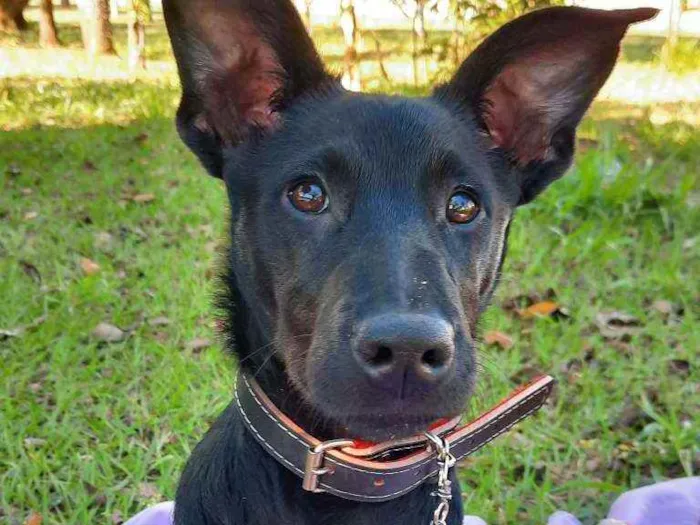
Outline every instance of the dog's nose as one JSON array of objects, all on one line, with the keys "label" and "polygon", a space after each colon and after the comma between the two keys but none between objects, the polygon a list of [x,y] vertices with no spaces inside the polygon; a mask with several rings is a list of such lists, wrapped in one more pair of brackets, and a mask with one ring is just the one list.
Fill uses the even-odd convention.
[{"label": "dog's nose", "polygon": [[356,359],[363,371],[373,381],[388,389],[398,389],[403,392],[408,383],[417,383],[426,386],[437,383],[446,377],[452,369],[454,360],[454,330],[450,323],[438,316],[419,314],[386,314],[368,319],[360,325],[353,350]]}]

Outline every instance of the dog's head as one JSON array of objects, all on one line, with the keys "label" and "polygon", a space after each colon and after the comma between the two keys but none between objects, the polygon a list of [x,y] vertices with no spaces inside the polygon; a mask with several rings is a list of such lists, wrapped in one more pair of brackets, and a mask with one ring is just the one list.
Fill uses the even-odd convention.
[{"label": "dog's head", "polygon": [[552,8],[528,14],[503,27],[481,44],[461,66],[451,82],[437,88],[431,97],[415,99],[358,94],[345,91],[326,71],[290,0],[164,0],[166,19],[184,91],[177,117],[178,132],[211,174],[226,181],[231,211],[230,285],[236,302],[230,314],[243,365],[255,369],[269,362],[283,369],[293,388],[324,418],[344,425],[351,436],[373,439],[415,432],[438,418],[455,415],[463,409],[475,378],[474,346],[477,323],[493,292],[503,258],[509,223],[517,206],[527,203],[568,168],[573,157],[576,126],[613,67],[627,25],[652,17],[655,10],[596,11],[577,8]]}]

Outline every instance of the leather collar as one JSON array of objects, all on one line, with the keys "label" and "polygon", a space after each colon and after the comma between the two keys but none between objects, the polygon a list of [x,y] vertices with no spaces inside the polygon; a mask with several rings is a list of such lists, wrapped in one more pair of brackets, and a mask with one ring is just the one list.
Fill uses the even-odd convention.
[{"label": "leather collar", "polygon": [[[424,435],[366,446],[350,440],[321,441],[304,431],[274,405],[254,379],[244,374],[239,374],[235,392],[235,401],[247,428],[264,449],[284,466],[302,478],[303,488],[311,492],[326,492],[345,499],[366,502],[383,502],[402,496],[436,474],[439,468],[437,454]],[[431,433],[440,436],[449,443],[451,452],[457,460],[464,459],[539,409],[547,399],[553,387],[554,379],[549,376],[541,376],[525,386],[518,389],[492,409],[468,424],[457,428],[459,417],[430,429]]]}]

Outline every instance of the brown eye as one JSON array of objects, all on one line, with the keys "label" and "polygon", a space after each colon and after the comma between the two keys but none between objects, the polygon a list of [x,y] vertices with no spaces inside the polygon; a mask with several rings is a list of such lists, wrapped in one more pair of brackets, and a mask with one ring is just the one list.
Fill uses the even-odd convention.
[{"label": "brown eye", "polygon": [[456,191],[450,198],[447,205],[446,215],[449,221],[455,223],[464,224],[470,222],[476,218],[480,210],[479,206],[471,196],[469,193],[462,191]]},{"label": "brown eye", "polygon": [[326,209],[328,202],[327,197],[322,187],[316,183],[307,181],[298,184],[288,193],[288,197],[293,206],[300,211],[307,213],[320,213]]}]

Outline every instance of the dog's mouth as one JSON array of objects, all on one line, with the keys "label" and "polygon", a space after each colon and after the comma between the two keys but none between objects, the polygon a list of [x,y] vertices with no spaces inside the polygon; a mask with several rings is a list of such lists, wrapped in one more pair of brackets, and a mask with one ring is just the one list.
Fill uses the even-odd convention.
[{"label": "dog's mouth", "polygon": [[447,419],[441,416],[411,416],[396,414],[397,415],[371,416],[360,416],[348,418],[345,423],[345,437],[359,441],[373,443],[398,439],[419,435]]}]

